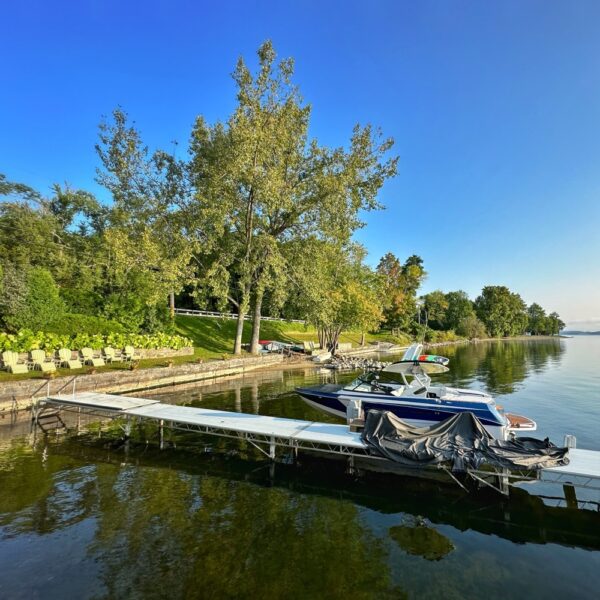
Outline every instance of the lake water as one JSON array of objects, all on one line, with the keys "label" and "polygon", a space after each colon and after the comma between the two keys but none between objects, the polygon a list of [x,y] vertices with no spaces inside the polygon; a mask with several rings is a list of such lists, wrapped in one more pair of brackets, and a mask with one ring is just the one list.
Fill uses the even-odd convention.
[{"label": "lake water", "polygon": [[[491,491],[468,496],[456,486],[393,476],[351,477],[339,463],[303,458],[298,465],[268,465],[253,448],[234,442],[188,434],[168,436],[169,447],[161,452],[156,449],[156,431],[146,426],[136,429],[133,442],[123,446],[116,432],[50,437],[28,435],[27,421],[9,422],[0,420],[0,598],[7,598],[463,598],[598,598],[600,593],[600,513],[554,507],[521,489],[513,490],[508,500]],[[491,391],[507,410],[535,418],[541,435],[560,443],[565,433],[576,434],[578,447],[600,450],[600,337],[579,337],[571,339],[498,342],[440,348],[435,352],[451,357],[448,383]],[[298,369],[266,372],[240,379],[153,393],[164,401],[299,418],[334,420],[306,406],[293,391],[293,387],[335,380],[338,375]],[[340,382],[356,375],[343,374]]]}]

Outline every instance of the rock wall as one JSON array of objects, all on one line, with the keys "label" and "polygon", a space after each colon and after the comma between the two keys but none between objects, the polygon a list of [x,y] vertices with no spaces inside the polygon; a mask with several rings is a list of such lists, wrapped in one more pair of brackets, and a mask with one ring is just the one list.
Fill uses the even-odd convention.
[{"label": "rock wall", "polygon": [[257,369],[282,363],[284,356],[278,354],[258,357],[234,359],[201,363],[190,363],[168,367],[160,367],[144,369],[111,371],[62,377],[50,380],[34,379],[0,383],[0,417],[13,410],[21,410],[29,407],[33,397],[42,397],[49,393],[55,394],[62,390],[63,395],[72,393],[74,381],[76,391],[92,391],[122,393],[156,387],[215,378],[227,375],[240,374]]}]

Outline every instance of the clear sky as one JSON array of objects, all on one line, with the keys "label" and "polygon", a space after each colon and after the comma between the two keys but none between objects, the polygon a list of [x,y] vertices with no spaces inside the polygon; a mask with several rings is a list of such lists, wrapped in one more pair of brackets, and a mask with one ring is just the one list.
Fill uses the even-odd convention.
[{"label": "clear sky", "polygon": [[394,138],[400,159],[398,177],[386,185],[379,197],[388,210],[367,216],[368,225],[356,237],[368,247],[373,265],[388,250],[403,258],[415,252],[423,257],[429,277],[422,291],[464,289],[474,298],[485,284],[501,284],[519,292],[528,303],[536,301],[578,327],[600,329],[600,2],[583,0],[411,1],[297,1],[245,2],[64,0],[27,0],[3,3],[1,10],[0,172],[47,192],[51,182],[65,182],[103,194],[93,181],[97,161],[94,150],[99,119],[119,104],[130,113],[150,146],[170,149],[174,139],[184,153],[193,119],[200,113],[210,121],[227,118],[236,100],[230,75],[240,54],[254,65],[256,48],[269,37],[280,55],[296,58],[296,80],[306,100],[313,105],[312,134],[328,146],[345,144],[355,122],[372,123]]}]

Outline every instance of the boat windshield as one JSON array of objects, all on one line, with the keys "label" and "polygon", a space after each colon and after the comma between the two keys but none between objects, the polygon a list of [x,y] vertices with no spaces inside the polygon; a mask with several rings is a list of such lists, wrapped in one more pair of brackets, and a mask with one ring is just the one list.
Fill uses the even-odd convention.
[{"label": "boat windshield", "polygon": [[370,391],[372,382],[377,379],[377,374],[373,372],[368,372],[362,374],[351,382],[345,385],[343,389],[348,390],[366,391]]},{"label": "boat windshield", "polygon": [[345,385],[343,389],[357,391],[372,391],[373,386],[377,387],[377,384],[406,385],[407,382],[398,381],[397,374],[391,374],[371,372],[367,372],[362,374],[351,382]]}]

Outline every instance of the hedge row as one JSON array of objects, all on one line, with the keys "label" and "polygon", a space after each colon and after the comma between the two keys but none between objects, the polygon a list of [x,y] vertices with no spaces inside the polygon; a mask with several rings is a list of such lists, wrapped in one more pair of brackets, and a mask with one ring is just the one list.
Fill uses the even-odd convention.
[{"label": "hedge row", "polygon": [[188,338],[181,336],[161,333],[149,335],[122,333],[97,334],[81,333],[74,335],[60,334],[45,332],[35,332],[24,329],[15,334],[11,334],[0,332],[0,352],[8,350],[16,352],[26,352],[37,349],[41,349],[52,352],[62,348],[68,348],[76,350],[86,347],[90,347],[98,350],[108,346],[118,349],[123,349],[127,344],[139,349],[155,349],[166,348],[178,350],[185,347],[193,346],[193,342]]},{"label": "hedge row", "polygon": [[103,317],[74,313],[64,313],[58,321],[50,323],[44,330],[48,333],[52,333],[64,335],[74,335],[80,332],[85,332],[89,334],[102,334],[106,335],[112,333],[125,333],[125,328],[118,322]]}]

